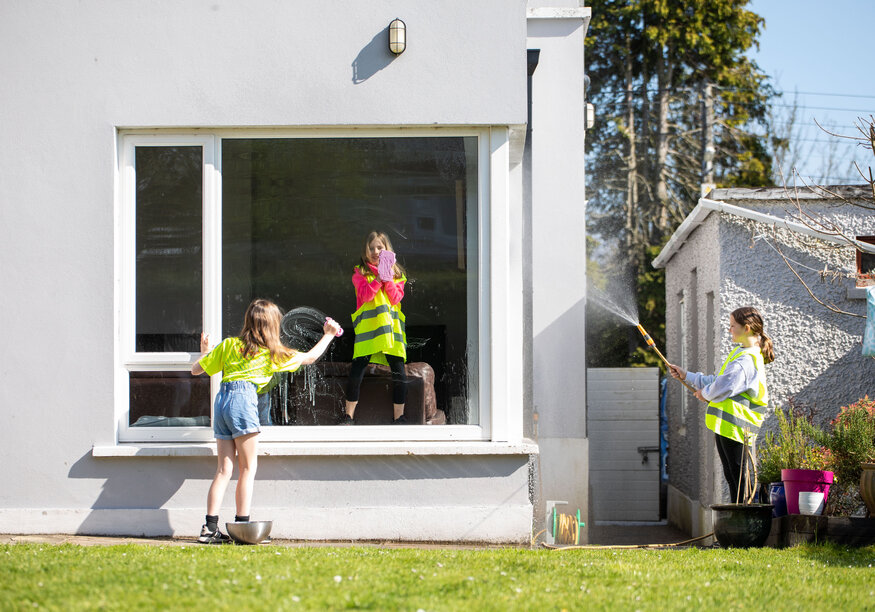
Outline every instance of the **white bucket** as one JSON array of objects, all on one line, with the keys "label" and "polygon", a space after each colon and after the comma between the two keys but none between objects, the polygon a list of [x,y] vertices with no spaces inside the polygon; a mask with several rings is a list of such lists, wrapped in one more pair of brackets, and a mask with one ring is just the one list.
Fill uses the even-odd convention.
[{"label": "white bucket", "polygon": [[821,515],[824,509],[825,501],[823,492],[800,492],[798,499],[800,514],[807,515]]}]

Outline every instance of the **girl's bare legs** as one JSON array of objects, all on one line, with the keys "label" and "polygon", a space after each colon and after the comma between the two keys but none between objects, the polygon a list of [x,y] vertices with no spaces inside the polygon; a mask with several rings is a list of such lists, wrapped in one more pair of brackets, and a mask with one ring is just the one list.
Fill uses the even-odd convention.
[{"label": "girl's bare legs", "polygon": [[246,516],[250,514],[251,501],[255,476],[257,468],[257,440],[258,432],[237,437],[234,441],[236,447],[239,473],[235,496],[236,502],[236,513],[240,516]]},{"label": "girl's bare legs", "polygon": [[218,457],[217,466],[217,470],[208,493],[207,510],[207,515],[218,515],[221,504],[228,484],[233,473],[235,454],[235,444],[233,440],[229,440],[217,439],[217,451]]},{"label": "girl's bare legs", "polygon": [[358,401],[346,401],[346,413],[352,418],[354,418],[354,413],[358,403]]},{"label": "girl's bare legs", "polygon": [[404,413],[405,403],[399,404],[393,404],[394,416],[395,420],[399,419]]}]

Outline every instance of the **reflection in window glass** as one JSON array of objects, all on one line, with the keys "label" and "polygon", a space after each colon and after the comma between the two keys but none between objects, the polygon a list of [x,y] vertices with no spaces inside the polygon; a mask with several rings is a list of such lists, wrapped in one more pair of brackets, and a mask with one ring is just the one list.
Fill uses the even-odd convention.
[{"label": "reflection in window glass", "polygon": [[[856,287],[866,287],[875,285],[875,254],[868,253],[858,250],[856,251],[857,269]],[[875,237],[871,236],[856,236],[856,240],[869,244],[875,244]]]},{"label": "reflection in window glass", "polygon": [[141,147],[136,147],[136,352],[198,352],[200,331],[202,327],[202,148],[198,146]]},{"label": "reflection in window glass", "polygon": [[130,372],[130,408],[129,425],[137,427],[180,426],[210,426],[210,378],[205,376],[193,376],[188,372],[168,371],[158,372]]},{"label": "reflection in window glass", "polygon": [[[415,137],[393,138],[223,139],[222,144],[222,235],[223,336],[238,335],[246,306],[256,296],[274,300],[286,311],[306,305],[338,319],[346,333],[334,343],[321,364],[283,379],[272,392],[272,423],[279,425],[333,424],[342,413],[345,380],[354,340],[350,316],[357,308],[351,277],[367,234],[372,230],[387,232],[408,278],[401,306],[406,318],[408,376],[411,380],[406,413],[414,423],[476,424],[480,418],[477,402],[478,228],[477,137]],[[356,416],[360,424],[389,422],[391,410],[391,386],[376,368],[367,374]]]}]

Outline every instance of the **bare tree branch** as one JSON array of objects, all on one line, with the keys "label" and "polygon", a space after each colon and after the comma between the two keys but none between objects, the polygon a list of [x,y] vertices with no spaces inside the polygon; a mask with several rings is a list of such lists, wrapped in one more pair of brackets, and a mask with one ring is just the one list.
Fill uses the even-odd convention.
[{"label": "bare tree branch", "polygon": [[791,264],[778,245],[777,237],[776,234],[773,246],[782,258],[785,264],[805,288],[811,297],[815,301],[834,313],[865,319],[866,316],[842,310],[834,304],[830,303],[826,303],[816,296],[805,281]]},{"label": "bare tree branch", "polygon": [[823,131],[831,136],[839,138],[854,140],[859,140],[859,137],[840,134],[832,132],[820,125],[816,118],[813,118],[814,123]]}]

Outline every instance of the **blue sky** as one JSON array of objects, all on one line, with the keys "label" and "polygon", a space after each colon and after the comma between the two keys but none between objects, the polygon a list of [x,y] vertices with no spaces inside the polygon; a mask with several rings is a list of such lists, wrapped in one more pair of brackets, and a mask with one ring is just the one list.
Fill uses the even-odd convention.
[{"label": "blue sky", "polygon": [[774,87],[786,93],[772,108],[783,125],[796,91],[799,111],[796,145],[800,150],[796,165],[802,176],[827,183],[860,183],[861,179],[849,162],[854,159],[864,168],[871,166],[875,172],[875,159],[871,152],[823,133],[813,122],[815,118],[838,133],[858,135],[852,123],[859,116],[875,115],[875,77],[872,72],[875,59],[875,0],[834,0],[830,2],[807,0],[752,0],[747,7],[765,19],[765,28],[760,37],[760,50],[751,54],[762,70],[771,77]]}]

